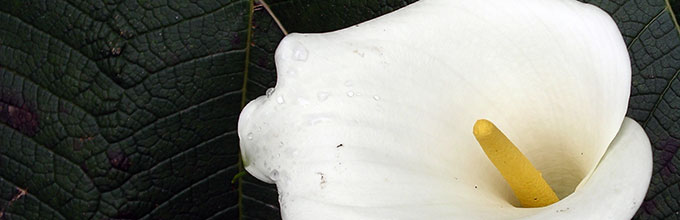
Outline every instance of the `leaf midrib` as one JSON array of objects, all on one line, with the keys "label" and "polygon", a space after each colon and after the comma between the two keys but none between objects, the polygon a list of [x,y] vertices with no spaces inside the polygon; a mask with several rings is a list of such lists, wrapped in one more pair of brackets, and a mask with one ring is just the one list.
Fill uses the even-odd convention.
[{"label": "leaf midrib", "polygon": [[[249,68],[251,43],[252,39],[253,25],[254,4],[254,0],[249,0],[249,5],[248,22],[245,52],[244,73],[243,78],[242,91],[241,104],[240,109],[244,108],[247,101],[247,88]],[[239,216],[238,219],[243,219],[243,183],[243,179],[239,177],[237,190],[238,196],[238,204],[237,202]],[[238,156],[238,169],[239,173],[244,171],[243,160],[240,151],[240,147],[239,145]]]}]

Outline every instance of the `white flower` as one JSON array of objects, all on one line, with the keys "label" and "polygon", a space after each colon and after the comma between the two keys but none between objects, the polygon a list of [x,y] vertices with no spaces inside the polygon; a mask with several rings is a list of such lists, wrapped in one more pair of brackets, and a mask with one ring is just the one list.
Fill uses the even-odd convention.
[{"label": "white flower", "polygon": [[[626,47],[616,25],[606,13],[593,6],[570,0],[422,0],[400,10],[350,28],[324,34],[290,34],[281,42],[276,53],[278,80],[275,90],[249,103],[241,113],[238,129],[245,169],[262,181],[277,184],[283,218],[299,220],[327,219],[629,219],[641,204],[651,176],[652,161],[650,144],[642,128],[631,119],[624,119],[630,90],[631,71]],[[472,134],[474,122],[483,118],[491,120],[510,138],[536,167],[562,200],[544,208],[521,208],[506,182],[485,155]]]}]

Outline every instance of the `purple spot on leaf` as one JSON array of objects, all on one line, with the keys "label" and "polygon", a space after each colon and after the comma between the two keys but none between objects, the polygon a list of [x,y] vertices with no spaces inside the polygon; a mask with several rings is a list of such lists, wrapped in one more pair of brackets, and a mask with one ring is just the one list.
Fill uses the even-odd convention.
[{"label": "purple spot on leaf", "polygon": [[114,168],[124,171],[126,171],[130,168],[131,164],[131,162],[128,157],[124,153],[119,151],[118,151],[111,150],[107,151],[107,156],[109,160],[110,165]]},{"label": "purple spot on leaf", "polygon": [[86,163],[87,162],[82,162],[80,165],[80,167],[85,173],[89,173],[89,169]]},{"label": "purple spot on leaf", "polygon": [[650,200],[648,201],[644,201],[641,208],[648,212],[649,213],[654,213],[657,207],[655,202]]},{"label": "purple spot on leaf", "polygon": [[26,101],[21,96],[1,89],[0,100],[0,122],[4,123],[24,134],[28,136],[35,136],[39,129],[38,117],[36,111],[28,105]]},{"label": "purple spot on leaf", "polygon": [[236,34],[233,34],[233,36],[231,40],[232,47],[237,48],[239,48],[241,44],[241,39],[240,35]]}]

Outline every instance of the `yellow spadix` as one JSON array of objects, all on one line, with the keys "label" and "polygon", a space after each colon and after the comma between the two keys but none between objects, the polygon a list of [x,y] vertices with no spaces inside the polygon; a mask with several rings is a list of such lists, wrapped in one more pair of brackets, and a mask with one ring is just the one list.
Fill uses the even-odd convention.
[{"label": "yellow spadix", "polygon": [[473,128],[473,134],[490,160],[499,171],[508,183],[523,207],[541,207],[549,205],[560,200],[555,193],[542,177],[542,175],[519,150],[494,124],[487,120],[481,119],[476,122]]}]

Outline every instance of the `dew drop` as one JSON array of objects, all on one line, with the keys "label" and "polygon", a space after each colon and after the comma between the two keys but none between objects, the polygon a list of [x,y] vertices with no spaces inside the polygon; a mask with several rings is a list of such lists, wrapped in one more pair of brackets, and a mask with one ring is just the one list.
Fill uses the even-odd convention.
[{"label": "dew drop", "polygon": [[306,61],[308,57],[308,52],[306,48],[305,48],[301,45],[300,45],[296,47],[293,52],[293,59],[299,61]]},{"label": "dew drop", "polygon": [[254,139],[253,138],[253,134],[254,133],[250,132],[247,134],[247,139],[250,140]]},{"label": "dew drop", "polygon": [[348,80],[344,82],[344,85],[348,87],[352,87],[354,85],[352,81]]},{"label": "dew drop", "polygon": [[317,95],[318,100],[320,101],[324,101],[328,99],[329,95],[329,93],[323,92],[319,92]]},{"label": "dew drop", "polygon": [[279,174],[278,170],[274,169],[270,172],[270,173],[269,177],[274,181],[278,180],[279,176]]},{"label": "dew drop", "polygon": [[382,98],[381,97],[376,95],[374,97],[373,95],[373,99],[376,101],[378,101]]},{"label": "dew drop", "polygon": [[277,103],[282,104],[285,102],[284,98],[282,96],[278,96],[280,97],[277,97]]},{"label": "dew drop", "polygon": [[352,91],[350,91],[345,94],[349,97],[352,97],[356,94]]},{"label": "dew drop", "polygon": [[175,19],[178,20],[179,20],[179,16],[175,16]]},{"label": "dew drop", "polygon": [[275,88],[268,88],[266,91],[266,97],[269,97],[267,98],[271,97],[271,95],[275,92]]}]

